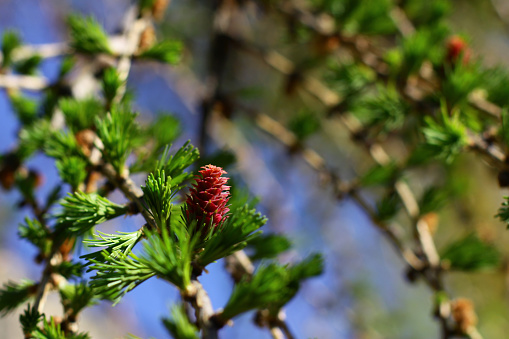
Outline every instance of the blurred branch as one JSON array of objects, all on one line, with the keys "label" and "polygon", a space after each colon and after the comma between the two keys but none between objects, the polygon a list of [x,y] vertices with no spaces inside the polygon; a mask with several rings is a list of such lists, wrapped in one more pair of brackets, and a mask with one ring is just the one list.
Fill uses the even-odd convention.
[{"label": "blurred branch", "polygon": [[[429,253],[425,253],[427,257],[434,259],[428,262],[437,268],[439,264],[438,254],[434,245],[427,242],[425,245],[418,236],[417,225],[420,213],[417,201],[409,187],[403,180],[400,179],[395,182],[395,189],[402,201],[406,211],[409,216],[413,221],[415,232],[415,236],[424,252],[424,246]],[[334,110],[343,99],[336,94],[315,77],[308,75],[302,75],[303,88],[316,98],[329,110]],[[259,57],[265,61],[274,69],[286,75],[287,69],[294,69],[293,63],[282,55],[275,52],[264,52],[241,41],[235,39],[235,46],[247,51],[251,54]],[[388,165],[393,161],[384,149],[381,144],[371,142],[367,143],[363,140],[356,138],[351,138],[357,141],[368,153],[375,162],[380,165]],[[360,123],[352,115],[340,114],[339,119],[348,130],[353,137],[357,134]],[[287,144],[296,142],[296,136],[291,136],[290,132],[281,132],[284,126],[272,123],[273,128],[278,130],[272,135],[279,134],[283,137],[282,141]],[[315,152],[306,149],[305,153],[307,157],[318,159]],[[267,117],[265,114],[263,118],[257,118],[258,122],[267,128],[267,124],[263,125],[263,120],[268,121]],[[314,160],[313,168],[319,163],[324,164],[323,160]],[[277,58],[267,58],[266,55],[277,55]],[[287,65],[282,70],[280,64]],[[268,62],[275,59],[280,62]]]},{"label": "blurred branch", "polygon": [[[225,258],[225,265],[226,269],[230,274],[235,283],[239,282],[243,279],[250,279],[252,276],[255,268],[249,258],[243,250],[237,252]],[[285,320],[284,312],[282,309],[275,319],[269,319],[266,321],[254,321],[258,324],[268,327],[273,338],[274,339],[293,339],[295,338]],[[259,310],[257,314],[264,313],[264,310]]]},{"label": "blurred branch", "polygon": [[[417,258],[420,254],[425,262],[420,264],[417,270],[425,280],[429,288],[436,293],[444,291],[442,279],[443,271],[438,253],[430,230],[430,226],[425,218],[421,218],[417,200],[407,183],[399,178],[395,183],[394,187],[403,204],[405,210],[411,220],[414,231],[414,237],[418,245],[418,255],[411,252],[410,257],[397,236],[384,224],[377,221],[376,215],[355,189],[350,189],[348,193],[364,210],[371,218],[373,222],[392,242],[406,261],[413,267],[411,257]],[[299,151],[310,166],[319,172],[326,171],[326,177],[335,179],[334,187],[344,188],[349,186],[341,182],[334,173],[326,170],[325,161],[318,156],[314,151],[297,144],[297,138],[283,126],[264,114],[248,110],[259,126],[287,147],[289,152]],[[288,76],[294,73],[296,69],[294,63],[275,51],[266,51],[251,45],[237,38],[230,36],[234,46],[262,59],[265,63],[280,73]],[[330,90],[319,80],[306,74],[299,74],[301,87],[316,98],[330,111],[336,110],[342,99],[339,95]],[[337,34],[332,30],[318,23],[323,21],[324,16],[320,14],[319,19],[309,12],[297,7],[291,8],[292,2],[287,1],[279,8],[285,13],[301,23],[323,35]],[[349,40],[347,44],[364,63],[375,70],[378,75],[385,80],[387,67],[383,62],[378,54],[371,51],[363,44],[361,49],[357,49],[360,45]],[[472,139],[470,149],[483,154],[499,167],[506,166],[504,162],[505,156],[498,148],[481,140]],[[378,164],[384,166],[393,162],[380,143],[367,142],[361,138],[353,138],[366,149],[372,159]],[[412,34],[415,30],[412,24],[402,9],[396,7],[391,14],[402,35],[407,36]],[[478,96],[469,96],[469,103],[483,113],[500,118],[500,108]],[[351,115],[340,114],[339,119],[348,130],[351,136],[355,136],[360,125]],[[453,332],[447,320],[450,316],[450,312],[440,312],[436,315],[440,318],[444,338],[452,338]],[[407,88],[412,85],[407,83],[404,92],[404,97],[417,104],[422,100],[422,95],[414,95],[421,92]],[[341,190],[339,196],[344,196]]]},{"label": "blurred branch", "polygon": [[143,33],[151,24],[151,17],[147,14],[139,17],[132,22],[127,21],[125,24],[125,28],[123,33],[123,37],[125,42],[123,52],[120,54],[120,58],[116,67],[119,75],[119,80],[123,83],[113,101],[118,103],[124,95],[126,90],[126,85],[132,62],[132,58],[137,51],[140,45],[140,41]]},{"label": "blurred branch", "polygon": [[298,152],[310,167],[317,171],[319,179],[321,177],[322,184],[333,187],[337,198],[341,200],[349,196],[359,205],[370,218],[374,225],[378,227],[394,246],[405,261],[409,265],[416,270],[420,270],[424,267],[424,263],[409,249],[405,248],[403,243],[392,229],[386,224],[378,219],[376,212],[366,200],[360,195],[356,186],[342,181],[338,175],[332,170],[328,168],[325,159],[312,149],[298,143],[296,136],[283,125],[267,115],[263,113],[258,112],[241,105],[237,105],[240,109],[248,111],[253,116],[257,126],[287,147],[288,152],[293,153]]},{"label": "blurred branch", "polygon": [[18,75],[8,74],[0,74],[0,87],[17,90],[21,89],[33,91],[41,91],[45,89],[49,86],[49,81],[45,78],[41,76]]},{"label": "blurred branch", "polygon": [[36,55],[44,59],[58,57],[69,53],[70,49],[67,43],[59,42],[61,43],[52,43],[36,45],[24,45],[19,47],[14,50],[12,57],[13,61],[18,61],[29,58]]}]

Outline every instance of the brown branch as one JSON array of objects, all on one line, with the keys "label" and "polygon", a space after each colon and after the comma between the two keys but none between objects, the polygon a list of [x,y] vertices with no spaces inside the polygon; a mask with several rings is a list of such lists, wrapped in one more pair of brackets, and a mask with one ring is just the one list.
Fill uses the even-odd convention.
[{"label": "brown branch", "polygon": [[215,313],[209,297],[203,287],[197,279],[193,278],[191,281],[191,287],[187,291],[183,291],[182,294],[183,299],[189,302],[193,307],[195,311],[195,316],[199,326],[202,330],[202,339],[218,339],[218,330],[223,324],[217,324],[213,321],[215,318]]}]

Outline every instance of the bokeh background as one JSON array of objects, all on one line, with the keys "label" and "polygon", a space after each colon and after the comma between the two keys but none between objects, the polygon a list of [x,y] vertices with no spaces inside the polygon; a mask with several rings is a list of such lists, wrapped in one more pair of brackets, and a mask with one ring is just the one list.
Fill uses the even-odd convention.
[{"label": "bokeh background", "polygon": [[[320,178],[303,160],[288,153],[286,148],[258,129],[239,113],[234,117],[235,129],[226,129],[223,125],[212,129],[204,149],[212,151],[221,146],[236,150],[238,163],[230,169],[231,175],[246,184],[252,194],[260,198],[260,210],[269,217],[265,232],[284,233],[294,242],[293,249],[279,258],[283,262],[293,262],[317,250],[326,257],[326,273],[305,283],[300,294],[285,307],[289,325],[298,338],[437,338],[439,325],[432,320],[432,295],[422,283],[411,284],[405,279],[403,263],[361,210],[348,199],[338,202],[329,188],[320,186]],[[181,66],[172,67],[156,64],[135,64],[129,77],[128,88],[135,96],[135,105],[142,121],[149,121],[159,114],[172,113],[182,121],[183,133],[176,146],[188,139],[196,143],[199,137],[200,101],[207,89],[207,58],[214,12],[206,1],[173,0],[164,21],[158,27],[158,35],[182,39],[186,47],[184,61]],[[441,221],[436,240],[439,247],[469,231],[476,230],[507,253],[508,236],[503,225],[493,218],[505,192],[497,187],[495,174],[477,158],[464,155],[450,170],[466,193],[441,213]],[[95,17],[109,33],[115,33],[130,2],[125,0],[84,1],[44,0],[0,0],[0,35],[7,29],[17,29],[26,43],[41,44],[67,40],[66,18],[69,13],[77,12]],[[84,311],[79,321],[80,329],[90,331],[93,338],[124,338],[130,333],[143,338],[168,338],[159,319],[169,314],[169,307],[179,297],[176,289],[162,281],[151,279],[128,294],[116,308],[104,303]],[[509,27],[495,11],[494,2],[503,13],[503,1],[475,0],[454,0],[449,21],[455,31],[469,36],[473,52],[488,65],[509,64]],[[497,271],[473,274],[451,273],[446,282],[455,295],[467,296],[473,300],[480,319],[479,330],[487,338],[504,338],[509,330],[508,276],[504,268]],[[230,60],[224,87],[230,91],[243,91],[251,105],[281,119],[300,108],[279,95],[285,80],[269,68],[246,56],[236,55]],[[3,192],[0,197],[0,283],[25,278],[37,280],[43,269],[34,263],[35,249],[17,238],[17,226],[29,211],[15,208],[20,198],[15,192]],[[349,141],[347,132],[335,125],[323,124],[320,132],[312,136],[308,143],[334,167],[348,178],[372,166],[359,148]],[[201,279],[216,309],[225,304],[233,285],[220,260]],[[14,147],[18,125],[5,93],[0,90],[0,153],[6,152]],[[270,338],[268,331],[253,326],[251,313],[235,320],[235,326],[220,331],[223,338]],[[257,16],[243,19],[254,21],[261,29],[248,32],[265,44],[275,43],[282,38],[279,22]],[[38,154],[29,165],[44,173],[44,183],[39,192],[41,197],[46,196],[57,179],[57,173],[52,160]],[[0,339],[20,338],[22,334],[17,320],[19,312],[0,319]],[[102,225],[100,231],[111,232],[115,230],[132,231],[141,225],[141,220],[132,217]],[[57,76],[60,59],[54,58],[43,62],[42,74],[51,80]],[[53,295],[46,306],[46,314],[62,314],[58,299]],[[415,180],[431,181],[445,174],[438,170],[430,173],[415,173]],[[305,57],[308,46],[302,46],[302,50],[292,50],[296,58]]]}]

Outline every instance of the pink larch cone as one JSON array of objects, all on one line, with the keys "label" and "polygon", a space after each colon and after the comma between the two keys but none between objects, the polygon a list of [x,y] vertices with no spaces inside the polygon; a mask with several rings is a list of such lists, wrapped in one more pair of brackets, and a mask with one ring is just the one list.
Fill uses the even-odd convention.
[{"label": "pink larch cone", "polygon": [[220,176],[227,173],[220,167],[212,165],[202,166],[202,169],[198,172],[202,175],[196,177],[196,181],[187,197],[186,203],[187,205],[187,215],[188,219],[193,217],[197,220],[199,224],[204,223],[213,227],[217,227],[226,218],[226,214],[229,210],[227,205],[229,198],[229,191],[230,187],[225,185],[229,178]]}]

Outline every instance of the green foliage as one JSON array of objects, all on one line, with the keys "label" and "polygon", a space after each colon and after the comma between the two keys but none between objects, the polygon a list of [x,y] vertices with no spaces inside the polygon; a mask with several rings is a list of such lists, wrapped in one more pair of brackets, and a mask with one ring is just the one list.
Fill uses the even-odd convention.
[{"label": "green foliage", "polygon": [[31,219],[26,216],[24,224],[20,224],[18,229],[18,233],[20,237],[27,240],[36,246],[40,250],[42,254],[49,254],[51,247],[51,241],[49,231],[36,219]]},{"label": "green foliage", "polygon": [[445,160],[447,163],[451,163],[455,156],[459,154],[467,144],[467,136],[465,127],[461,124],[458,113],[451,117],[450,118],[444,110],[441,116],[441,121],[437,122],[433,121],[430,117],[426,117],[427,127],[423,130],[427,143],[429,151],[433,153],[435,157]]},{"label": "green foliage", "polygon": [[90,259],[100,260],[103,258],[105,253],[114,258],[121,257],[125,257],[130,254],[132,249],[140,239],[143,233],[141,229],[139,231],[133,232],[117,232],[117,234],[106,234],[98,231],[94,239],[87,239],[83,242],[90,247],[106,247],[106,249],[85,255],[81,257],[85,259],[92,260]]},{"label": "green foliage", "polygon": [[66,157],[76,156],[81,158],[83,155],[81,149],[76,139],[73,134],[67,132],[59,131],[53,131],[50,129],[47,135],[43,137],[43,141],[42,145],[39,145],[39,149],[41,146],[46,154],[47,155],[56,159],[62,159]]},{"label": "green foliage", "polygon": [[274,263],[260,266],[250,280],[245,279],[236,285],[221,315],[222,319],[230,319],[249,310],[269,308],[276,315],[278,310],[294,297],[298,290],[302,280],[321,274],[323,270],[323,258],[319,255],[313,255],[296,265],[289,267],[280,266]]},{"label": "green foliage", "polygon": [[509,228],[509,197],[504,197],[505,201],[503,202],[501,207],[499,208],[498,213],[496,216],[497,217],[502,221],[506,223],[507,225],[508,230]]},{"label": "green foliage", "polygon": [[18,154],[22,161],[30,156],[36,151],[43,148],[49,135],[52,133],[51,128],[50,122],[46,120],[40,120],[35,124],[31,124],[33,125],[23,127],[19,133],[19,141]]},{"label": "green foliage", "polygon": [[112,164],[118,174],[122,174],[123,172],[125,162],[131,151],[132,143],[133,138],[138,134],[138,128],[135,122],[136,114],[130,112],[127,107],[115,106],[105,118],[96,120],[97,130],[97,134],[101,140],[104,146],[102,152],[104,160]]},{"label": "green foliage", "polygon": [[149,127],[142,131],[140,140],[144,146],[149,142],[151,145],[150,149],[140,152],[136,161],[130,168],[130,172],[149,172],[158,166],[159,159],[161,155],[166,156],[167,153],[166,146],[172,142],[180,135],[181,127],[179,120],[173,116],[166,114],[160,114],[150,125]]},{"label": "green foliage", "polygon": [[104,73],[102,80],[102,87],[104,96],[107,102],[112,102],[116,96],[120,88],[124,83],[120,78],[115,68],[107,68]]},{"label": "green foliage", "polygon": [[445,205],[450,197],[451,192],[445,189],[441,188],[433,187],[429,187],[423,194],[420,200],[419,199],[419,204],[420,214],[424,215],[431,212],[436,212]]},{"label": "green foliage", "polygon": [[149,59],[163,62],[174,65],[179,63],[181,59],[183,47],[182,42],[174,40],[169,40],[160,42],[152,46],[148,49],[142,52],[138,57],[144,59]]},{"label": "green foliage", "polygon": [[128,207],[116,204],[103,197],[93,193],[88,194],[78,191],[73,194],[70,194],[60,203],[63,208],[57,216],[58,227],[63,230],[79,235],[83,234],[96,225],[124,214],[128,212]]},{"label": "green foliage", "polygon": [[509,105],[509,74],[506,68],[500,66],[492,68],[486,71],[483,80],[484,80],[482,86],[486,91],[487,95],[487,99],[491,102],[499,106],[503,107]]},{"label": "green foliage", "polygon": [[27,126],[31,124],[36,120],[38,111],[38,103],[34,100],[30,99],[19,94],[12,94],[10,98],[13,109],[16,113],[19,119],[22,124]]},{"label": "green foliage", "polygon": [[158,149],[166,145],[171,143],[180,135],[182,127],[179,120],[175,117],[171,115],[167,114],[160,114],[150,126],[148,132],[154,139],[156,143],[155,149]]},{"label": "green foliage", "polygon": [[35,54],[25,59],[18,61],[14,66],[15,69],[18,73],[28,75],[33,75],[35,74],[43,59],[40,55]]},{"label": "green foliage", "polygon": [[199,337],[197,334],[198,330],[189,320],[185,312],[183,305],[174,305],[171,310],[171,318],[163,318],[163,323],[166,328],[173,338],[178,339],[198,339]]},{"label": "green foliage", "polygon": [[15,308],[24,303],[31,297],[33,296],[36,291],[36,285],[33,281],[27,280],[23,280],[18,283],[12,282],[8,282],[4,284],[0,290],[0,315],[4,316],[15,309]]},{"label": "green foliage", "polygon": [[146,280],[155,275],[155,272],[145,264],[137,260],[137,257],[133,254],[127,256],[116,254],[114,255],[104,251],[103,258],[99,260],[93,259],[89,260],[92,264],[87,271],[96,271],[96,275],[91,278],[91,286],[102,299],[108,299],[114,302],[114,305],[118,303],[125,294]]},{"label": "green foliage", "polygon": [[141,10],[144,10],[152,8],[153,5],[155,4],[156,0],[139,0],[139,6]]},{"label": "green foliage", "polygon": [[375,77],[376,75],[373,70],[365,66],[354,63],[340,64],[333,58],[327,65],[326,74],[325,72],[324,79],[330,88],[336,90],[344,96],[344,101],[351,102],[353,97],[364,91],[371,84],[375,81]]},{"label": "green foliage", "polygon": [[87,176],[87,170],[86,172],[87,162],[80,157],[74,156],[69,157],[65,157],[57,160],[55,163],[59,173],[60,178],[71,186],[72,191],[76,191],[80,185],[84,181]]},{"label": "green foliage", "polygon": [[175,239],[164,227],[161,231],[161,235],[146,231],[148,240],[144,245],[144,253],[140,256],[139,261],[154,272],[161,278],[170,282],[183,291],[190,285],[191,271],[192,269],[191,264],[196,237],[191,237],[182,227],[173,230],[175,234]]},{"label": "green foliage", "polygon": [[354,109],[355,113],[367,127],[377,127],[375,130],[383,132],[389,132],[402,127],[408,111],[407,105],[400,99],[398,94],[394,89],[382,87],[378,87],[378,94],[375,96],[367,96],[358,102]]},{"label": "green foliage", "polygon": [[44,205],[44,210],[48,210],[60,199],[61,195],[62,186],[60,184],[56,184],[53,188],[48,194],[46,200],[45,207]]},{"label": "green foliage", "polygon": [[476,271],[484,269],[492,269],[497,267],[500,262],[500,254],[496,248],[491,245],[484,242],[479,239],[476,234],[472,233],[461,239],[449,245],[443,252],[441,256],[442,261],[447,261],[452,269],[467,271]]},{"label": "green foliage", "polygon": [[399,196],[395,191],[391,191],[383,197],[376,205],[377,220],[382,221],[387,221],[391,219],[396,215],[399,210],[401,205],[401,201]]},{"label": "green foliage", "polygon": [[108,42],[108,37],[99,24],[91,17],[85,18],[78,15],[72,15],[68,18],[68,22],[70,30],[71,45],[76,51],[87,54],[106,53],[111,54]]},{"label": "green foliage", "polygon": [[20,314],[19,320],[24,334],[30,334],[34,332],[37,328],[38,323],[43,319],[44,315],[40,314],[37,310],[38,309],[31,307],[29,303],[26,310],[25,308],[24,313]]},{"label": "green foliage", "polygon": [[104,115],[104,109],[102,103],[91,96],[90,98],[82,100],[78,100],[74,98],[64,98],[59,101],[59,107],[64,114],[67,126],[75,133],[83,130],[93,128],[96,116],[100,116]]},{"label": "green foliage", "polygon": [[72,333],[66,337],[68,338],[66,339],[91,339],[91,338],[89,334],[85,332],[80,332],[82,333]]},{"label": "green foliage", "polygon": [[344,0],[340,1],[334,0],[309,0],[310,4],[318,11],[326,12],[333,16],[339,23],[343,22],[349,17],[350,17],[359,4],[359,1],[353,0]]},{"label": "green foliage", "polygon": [[359,179],[359,181],[362,186],[368,186],[385,185],[393,182],[399,177],[400,173],[400,169],[396,163],[393,162],[383,166],[378,164],[373,166],[370,170]]},{"label": "green foliage", "polygon": [[147,209],[154,218],[160,229],[167,228],[169,225],[168,221],[171,215],[172,206],[171,202],[177,190],[172,191],[171,178],[166,176],[164,170],[162,171],[157,170],[155,176],[152,172],[147,178],[145,187],[141,186],[144,193],[144,201],[148,207]]},{"label": "green foliage", "polygon": [[54,318],[52,317],[49,323],[44,317],[43,321],[43,325],[42,329],[38,327],[32,334],[33,338],[38,339],[90,339],[90,336],[86,333],[72,333],[67,336],[62,329],[60,323],[56,323]]},{"label": "green foliage", "polygon": [[298,140],[302,141],[316,132],[317,132],[320,127],[320,121],[315,114],[305,111],[301,111],[299,114],[295,115],[289,123],[289,128],[296,136]]},{"label": "green foliage", "polygon": [[173,156],[169,156],[169,148],[166,148],[157,166],[158,169],[165,171],[171,179],[171,186],[174,187],[179,185],[186,180],[192,178],[194,174],[184,172],[184,170],[196,161],[199,157],[199,153],[198,149],[193,146],[188,140]]},{"label": "green foliage", "polygon": [[436,157],[437,153],[437,149],[434,147],[427,144],[418,144],[412,151],[407,160],[405,164],[407,168],[420,166],[428,163]]},{"label": "green foliage", "polygon": [[290,267],[288,271],[290,276],[290,280],[294,282],[301,281],[322,274],[324,267],[324,261],[323,257],[319,254],[314,253],[300,262]]},{"label": "green foliage", "polygon": [[287,285],[288,274],[286,268],[273,263],[267,265],[263,265],[258,268],[251,280],[246,279],[235,285],[231,295],[221,315],[225,319],[230,319],[242,313],[255,309],[260,309],[265,308],[271,304],[281,301],[282,296],[285,292]]},{"label": "green foliage", "polygon": [[50,322],[48,322],[45,317],[44,319],[43,317],[43,327],[42,329],[38,328],[36,330],[33,334],[32,332],[33,338],[38,339],[66,339],[65,333],[62,331],[61,326],[59,323],[55,323],[54,317],[53,319],[52,317]]},{"label": "green foliage", "polygon": [[242,207],[232,210],[226,221],[215,228],[205,237],[204,242],[199,246],[203,246],[203,250],[200,252],[196,262],[203,267],[211,263],[245,247],[248,241],[257,234],[256,231],[266,223],[267,219],[255,210],[246,205]]},{"label": "green foliage", "polygon": [[35,186],[36,188],[37,178],[38,174],[32,170],[27,172],[17,172],[15,175],[15,185],[16,187],[22,195],[25,201],[32,201],[35,199],[34,190]]},{"label": "green foliage", "polygon": [[375,1],[356,1],[356,7],[348,17],[344,25],[344,30],[349,33],[353,34],[358,33],[371,35],[378,34],[382,35],[385,34],[393,33],[396,28],[394,23],[390,16],[390,11],[393,5],[391,0],[379,0]]},{"label": "green foliage", "polygon": [[73,55],[69,55],[64,57],[60,66],[59,75],[59,77],[60,79],[66,76],[73,68],[75,64],[75,59]]},{"label": "green foliage", "polygon": [[272,234],[266,235],[259,235],[255,237],[248,241],[248,247],[253,250],[253,254],[250,255],[250,259],[254,261],[262,259],[270,259],[275,257],[291,248],[291,243],[286,237],[282,235]]},{"label": "green foliage", "polygon": [[458,63],[455,67],[447,71],[446,77],[442,84],[441,94],[446,100],[449,106],[453,107],[456,105],[467,103],[468,96],[474,89],[482,85],[484,78],[484,74],[480,70],[478,65]]},{"label": "green foliage", "polygon": [[64,313],[78,315],[84,308],[97,304],[97,299],[96,292],[89,286],[84,282],[76,284],[67,284],[59,290],[64,309]]},{"label": "green foliage", "polygon": [[15,49],[20,46],[22,42],[19,36],[16,32],[12,31],[5,31],[2,37],[2,45],[1,49],[3,57],[2,64],[2,69],[11,65],[12,59],[12,54]]},{"label": "green foliage", "polygon": [[399,72],[403,77],[413,74],[418,73],[424,61],[428,60],[435,64],[443,62],[443,42],[449,31],[442,26],[436,26],[431,29],[420,29],[410,36],[404,39],[402,46],[402,64]]},{"label": "green foliage", "polygon": [[410,0],[403,3],[403,8],[405,12],[411,20],[416,26],[430,26],[437,25],[442,18],[450,12],[451,4],[449,1],[443,0],[419,1],[421,0]]},{"label": "green foliage", "polygon": [[59,274],[61,275],[68,280],[74,279],[81,278],[82,275],[84,271],[85,266],[82,263],[78,262],[66,261],[62,261],[62,262],[54,267],[54,271]]}]

